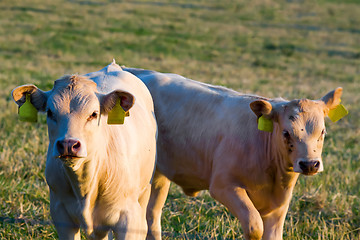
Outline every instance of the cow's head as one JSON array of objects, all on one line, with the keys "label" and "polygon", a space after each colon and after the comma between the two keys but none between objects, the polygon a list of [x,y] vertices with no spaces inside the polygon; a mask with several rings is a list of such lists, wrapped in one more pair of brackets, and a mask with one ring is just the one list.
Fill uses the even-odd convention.
[{"label": "cow's head", "polygon": [[324,139],[326,131],[324,121],[324,117],[328,115],[329,111],[340,104],[340,98],[342,94],[342,88],[337,88],[327,94],[319,100],[309,100],[307,99],[295,100],[288,102],[284,101],[276,102],[271,102],[264,100],[256,100],[250,104],[252,111],[259,117],[263,116],[268,119],[274,122],[274,132],[276,141],[282,152],[293,164],[293,171],[307,175],[313,175],[324,170],[321,156]]},{"label": "cow's head", "polygon": [[12,91],[12,95],[15,102],[20,106],[25,103],[25,95],[30,95],[31,102],[37,110],[47,113],[47,123],[50,142],[48,154],[48,158],[58,158],[71,165],[77,164],[80,159],[85,159],[93,154],[94,150],[103,143],[103,134],[101,128],[102,124],[106,124],[106,121],[100,121],[101,115],[106,115],[115,105],[119,98],[121,99],[121,105],[126,112],[134,105],[134,97],[128,92],[117,90],[105,95],[97,92],[95,83],[86,77],[73,75],[74,76],[67,76],[55,81],[54,87],[51,91],[45,92],[32,85],[19,86]]}]

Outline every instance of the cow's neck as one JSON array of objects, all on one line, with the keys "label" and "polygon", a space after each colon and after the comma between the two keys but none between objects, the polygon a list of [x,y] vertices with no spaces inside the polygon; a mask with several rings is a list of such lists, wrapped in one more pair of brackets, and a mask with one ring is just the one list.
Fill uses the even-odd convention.
[{"label": "cow's neck", "polygon": [[72,189],[77,201],[80,205],[81,216],[79,220],[82,226],[88,234],[92,232],[93,226],[92,213],[95,206],[95,201],[97,197],[98,193],[98,188],[96,187],[98,184],[98,180],[97,175],[98,167],[97,165],[98,161],[91,161],[95,159],[86,159],[76,165],[70,165],[64,164],[64,168]]},{"label": "cow's neck", "polygon": [[[103,139],[105,146],[104,152],[106,156],[101,163],[101,174],[106,177],[99,179],[99,190],[98,194],[107,202],[116,202],[117,198],[122,196],[122,194],[125,190],[124,189],[128,188],[131,183],[125,180],[129,177],[129,172],[126,166],[123,161],[126,154],[126,140],[122,134],[121,129],[115,128],[111,129],[104,127],[103,131],[106,136],[106,139]],[[118,174],[121,172],[123,174]]]},{"label": "cow's neck", "polygon": [[64,165],[65,170],[74,193],[78,199],[84,199],[87,195],[88,197],[91,190],[92,190],[91,186],[98,184],[96,178],[97,174],[95,172],[98,170],[97,161],[92,160],[96,158],[89,157],[89,159],[84,159],[80,162],[76,164],[72,165]]},{"label": "cow's neck", "polygon": [[298,178],[299,174],[293,171],[293,164],[289,157],[286,146],[284,146],[282,136],[281,130],[275,122],[273,133],[269,134],[267,141],[268,154],[270,155],[268,159],[271,159],[267,168],[273,176],[274,180],[279,184],[276,185],[285,190],[291,189],[291,192]]}]

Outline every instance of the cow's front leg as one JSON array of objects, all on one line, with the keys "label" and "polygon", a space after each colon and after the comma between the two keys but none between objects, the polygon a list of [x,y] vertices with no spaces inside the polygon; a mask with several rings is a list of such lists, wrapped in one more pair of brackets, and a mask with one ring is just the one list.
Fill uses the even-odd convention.
[{"label": "cow's front leg", "polygon": [[267,215],[262,217],[264,224],[264,232],[263,239],[266,240],[282,240],[283,230],[284,223],[289,204],[284,204],[284,205]]},{"label": "cow's front leg", "polygon": [[126,202],[126,208],[121,211],[119,220],[117,224],[113,228],[113,233],[116,240],[142,240],[146,238],[147,230],[147,224],[144,212],[139,202],[132,198]]},{"label": "cow's front leg", "polygon": [[245,238],[248,240],[257,240],[262,238],[263,232],[263,222],[259,213],[248,196],[244,189],[222,177],[216,178],[216,177],[212,179],[209,190],[212,197],[219,201],[225,206],[239,219],[244,232]]},{"label": "cow's front leg", "polygon": [[170,185],[170,181],[161,173],[157,169],[152,182],[151,189],[151,193],[146,216],[148,227],[148,232],[147,239],[152,239],[161,240],[161,217],[162,209],[165,203],[168,193]]},{"label": "cow's front leg", "polygon": [[79,240],[81,239],[80,232],[80,228],[78,224],[75,224],[69,215],[64,205],[55,197],[53,192],[50,189],[50,210],[51,216],[52,218],[60,240],[69,240],[73,239],[75,240]]},{"label": "cow's front leg", "polygon": [[147,208],[149,202],[151,190],[151,184],[149,183],[143,190],[139,198],[139,202],[141,206],[142,210],[142,215],[145,220],[146,216]]}]

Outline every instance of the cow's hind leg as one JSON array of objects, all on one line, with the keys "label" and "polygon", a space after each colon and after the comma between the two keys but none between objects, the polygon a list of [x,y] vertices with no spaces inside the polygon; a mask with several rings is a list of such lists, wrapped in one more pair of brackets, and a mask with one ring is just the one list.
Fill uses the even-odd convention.
[{"label": "cow's hind leg", "polygon": [[151,193],[146,216],[148,227],[148,232],[147,239],[152,239],[161,240],[161,217],[162,209],[165,203],[168,193],[170,185],[170,181],[160,172],[156,169],[151,188]]}]

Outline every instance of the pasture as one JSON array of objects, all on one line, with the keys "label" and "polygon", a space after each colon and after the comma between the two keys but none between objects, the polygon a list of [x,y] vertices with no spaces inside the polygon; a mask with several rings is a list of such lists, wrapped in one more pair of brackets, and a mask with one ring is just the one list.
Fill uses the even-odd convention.
[{"label": "pasture", "polygon": [[[53,0],[1,0],[0,5],[0,220],[0,239],[56,239],[57,235],[50,218],[48,189],[44,175],[46,154],[48,145],[46,119],[42,114],[36,124],[19,122],[16,107],[9,94],[13,88],[21,84],[32,83],[44,90],[50,90],[55,80],[66,74],[77,73],[81,74],[99,70],[115,59],[121,65],[176,73],[199,81],[228,87],[241,92],[252,93],[268,97],[301,98],[317,99],[338,86],[344,87],[342,102],[351,113],[335,124],[326,118],[327,130],[323,152],[324,172],[312,177],[300,176],[296,185],[284,229],[284,239],[360,239],[360,45],[360,2],[356,0],[320,0],[316,1],[298,0],[235,1],[197,0],[122,1],[118,0]],[[173,184],[163,211],[162,225],[164,239],[242,239],[241,224],[221,205],[212,199],[206,190],[194,198],[186,197],[177,186]]]}]

